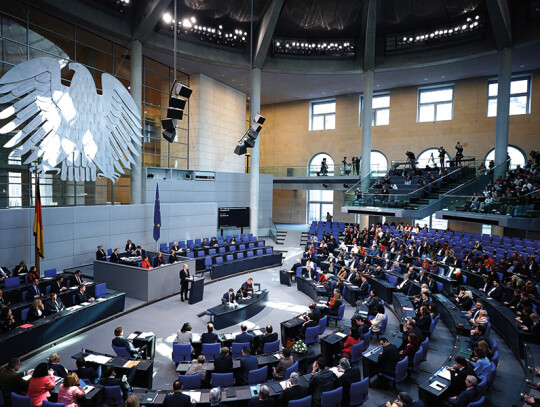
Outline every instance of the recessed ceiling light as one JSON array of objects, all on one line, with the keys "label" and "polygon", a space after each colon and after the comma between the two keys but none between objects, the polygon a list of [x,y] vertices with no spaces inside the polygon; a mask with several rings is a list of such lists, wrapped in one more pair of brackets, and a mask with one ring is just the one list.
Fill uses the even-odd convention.
[{"label": "recessed ceiling light", "polygon": [[444,75],[442,76],[443,80],[446,76]]},{"label": "recessed ceiling light", "polygon": [[520,64],[520,68],[524,68],[526,66],[522,64],[521,66]]},{"label": "recessed ceiling light", "polygon": [[427,81],[428,79],[429,78],[424,78],[424,81]]}]

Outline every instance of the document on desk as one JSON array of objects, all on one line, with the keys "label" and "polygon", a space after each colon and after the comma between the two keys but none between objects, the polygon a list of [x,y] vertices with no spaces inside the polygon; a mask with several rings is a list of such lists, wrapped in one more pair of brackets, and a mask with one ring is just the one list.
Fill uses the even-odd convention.
[{"label": "document on desk", "polygon": [[341,332],[336,332],[335,334],[340,337],[343,338],[347,337],[347,335]]},{"label": "document on desk", "polygon": [[97,364],[105,364],[109,362],[112,358],[107,356],[101,355],[90,354],[84,357],[84,358],[86,362],[96,363]]},{"label": "document on desk", "polygon": [[442,383],[438,381],[434,381],[434,382],[430,384],[430,388],[431,387],[439,391],[444,390],[446,386]]},{"label": "document on desk", "polygon": [[83,388],[83,389],[87,394],[92,391],[95,387],[90,385],[88,385]]},{"label": "document on desk", "polygon": [[230,341],[235,339],[233,338],[235,338],[233,334],[230,333],[227,333],[223,334],[223,335],[226,341]]},{"label": "document on desk", "polygon": [[335,374],[337,378],[339,378],[343,375],[344,371],[337,367],[333,367],[328,370],[332,371]]},{"label": "document on desk", "polygon": [[196,403],[200,402],[201,394],[201,392],[194,391],[190,391],[189,393],[190,399],[191,397],[191,402],[196,402]]},{"label": "document on desk", "polygon": [[71,307],[66,308],[69,310],[75,310],[83,308],[82,305],[75,305]]},{"label": "document on desk", "polygon": [[79,305],[83,306],[87,306],[92,304],[89,302],[84,302]]},{"label": "document on desk", "polygon": [[415,310],[411,307],[403,307],[403,310],[406,311],[413,311]]},{"label": "document on desk", "polygon": [[134,332],[135,333],[131,333],[127,338],[128,340],[132,340],[136,338],[138,335],[138,333]]},{"label": "document on desk", "polygon": [[139,338],[143,339],[156,335],[152,332],[143,332],[138,335]]},{"label": "document on desk", "polygon": [[200,342],[201,340],[201,335],[197,333],[192,333],[192,341],[195,342]]},{"label": "document on desk", "polygon": [[447,380],[451,380],[451,372],[445,368],[442,368],[437,374],[437,376],[441,377]]},{"label": "document on desk", "polygon": [[253,331],[253,334],[257,336],[259,336],[263,335],[262,331],[258,329],[257,329]]},{"label": "document on desk", "polygon": [[138,365],[140,362],[140,360],[131,360],[127,362],[123,365],[123,368],[125,368],[129,369],[133,367]]}]

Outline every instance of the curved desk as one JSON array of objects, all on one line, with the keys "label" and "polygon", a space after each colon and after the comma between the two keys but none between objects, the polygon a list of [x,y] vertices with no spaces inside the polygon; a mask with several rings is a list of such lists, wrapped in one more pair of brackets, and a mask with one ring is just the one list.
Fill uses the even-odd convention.
[{"label": "curved desk", "polygon": [[303,276],[299,276],[296,278],[297,284],[297,289],[307,295],[316,303],[319,301],[319,297],[326,297],[327,293],[324,287],[313,280],[309,278]]},{"label": "curved desk", "polygon": [[220,329],[237,324],[245,321],[262,311],[265,307],[267,302],[268,293],[268,289],[263,289],[259,294],[253,293],[252,298],[239,304],[236,308],[230,308],[224,305],[219,305],[208,309],[207,312],[209,312],[213,315],[214,325],[215,329]]}]

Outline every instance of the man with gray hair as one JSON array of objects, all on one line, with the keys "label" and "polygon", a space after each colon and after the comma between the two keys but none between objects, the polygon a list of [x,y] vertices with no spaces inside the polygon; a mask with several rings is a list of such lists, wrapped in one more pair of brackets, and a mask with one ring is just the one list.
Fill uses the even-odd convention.
[{"label": "man with gray hair", "polygon": [[468,375],[465,380],[466,389],[457,396],[452,397],[447,400],[447,405],[453,407],[465,407],[478,399],[480,395],[476,387],[478,381],[476,377],[472,375]]},{"label": "man with gray hair", "polygon": [[290,376],[287,386],[281,393],[278,400],[279,407],[288,407],[289,401],[301,399],[308,396],[308,391],[307,387],[299,385],[299,374],[296,372],[292,372]]},{"label": "man with gray hair", "polygon": [[262,385],[260,388],[259,392],[259,396],[256,400],[255,398],[251,399],[248,405],[250,407],[275,407],[275,400],[271,399],[270,398],[270,389],[267,385]]},{"label": "man with gray hair", "polygon": [[209,395],[210,406],[214,406],[218,407],[222,406],[221,399],[221,391],[219,387],[217,387],[211,389]]},{"label": "man with gray hair", "polygon": [[356,383],[362,379],[358,367],[351,367],[350,361],[346,358],[341,358],[339,362],[339,369],[343,371],[343,374],[339,377],[338,382],[338,386],[342,386],[343,390],[342,402],[344,406],[348,406],[350,399],[350,387],[352,383]]}]

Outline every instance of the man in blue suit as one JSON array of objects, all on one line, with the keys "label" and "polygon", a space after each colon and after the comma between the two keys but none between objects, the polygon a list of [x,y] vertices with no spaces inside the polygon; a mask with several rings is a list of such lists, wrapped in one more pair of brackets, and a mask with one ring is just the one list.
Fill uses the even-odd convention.
[{"label": "man in blue suit", "polygon": [[235,296],[234,289],[232,288],[230,288],[227,293],[223,294],[222,300],[222,304],[224,305],[237,302],[236,301],[236,297]]},{"label": "man in blue suit", "polygon": [[240,334],[236,335],[234,342],[239,343],[249,343],[251,348],[251,346],[253,342],[253,335],[247,333],[247,327],[245,324],[241,324],[241,330],[242,332]]},{"label": "man in blue suit", "polygon": [[465,407],[479,398],[479,393],[476,387],[477,383],[477,378],[472,375],[468,375],[465,380],[466,389],[457,396],[449,398],[446,405],[454,407]]},{"label": "man in blue suit", "polygon": [[192,406],[191,402],[191,398],[189,396],[182,393],[183,385],[181,380],[177,379],[173,384],[173,393],[166,396],[163,402],[163,407],[190,407]]},{"label": "man in blue suit", "polygon": [[239,375],[238,380],[243,383],[248,383],[248,374],[249,372],[258,368],[258,361],[256,356],[252,355],[249,347],[245,346],[242,350],[242,357],[240,363]]},{"label": "man in blue suit", "polygon": [[207,332],[203,333],[201,336],[201,343],[207,343],[212,344],[217,343],[218,338],[217,334],[212,331],[214,331],[214,327],[212,323],[208,323],[207,326]]},{"label": "man in blue suit", "polygon": [[121,348],[122,347],[128,351],[132,357],[137,357],[140,355],[146,359],[146,345],[140,348],[135,348],[131,342],[122,335],[124,331],[123,327],[117,327],[114,332],[115,337],[112,341],[112,346]]}]

